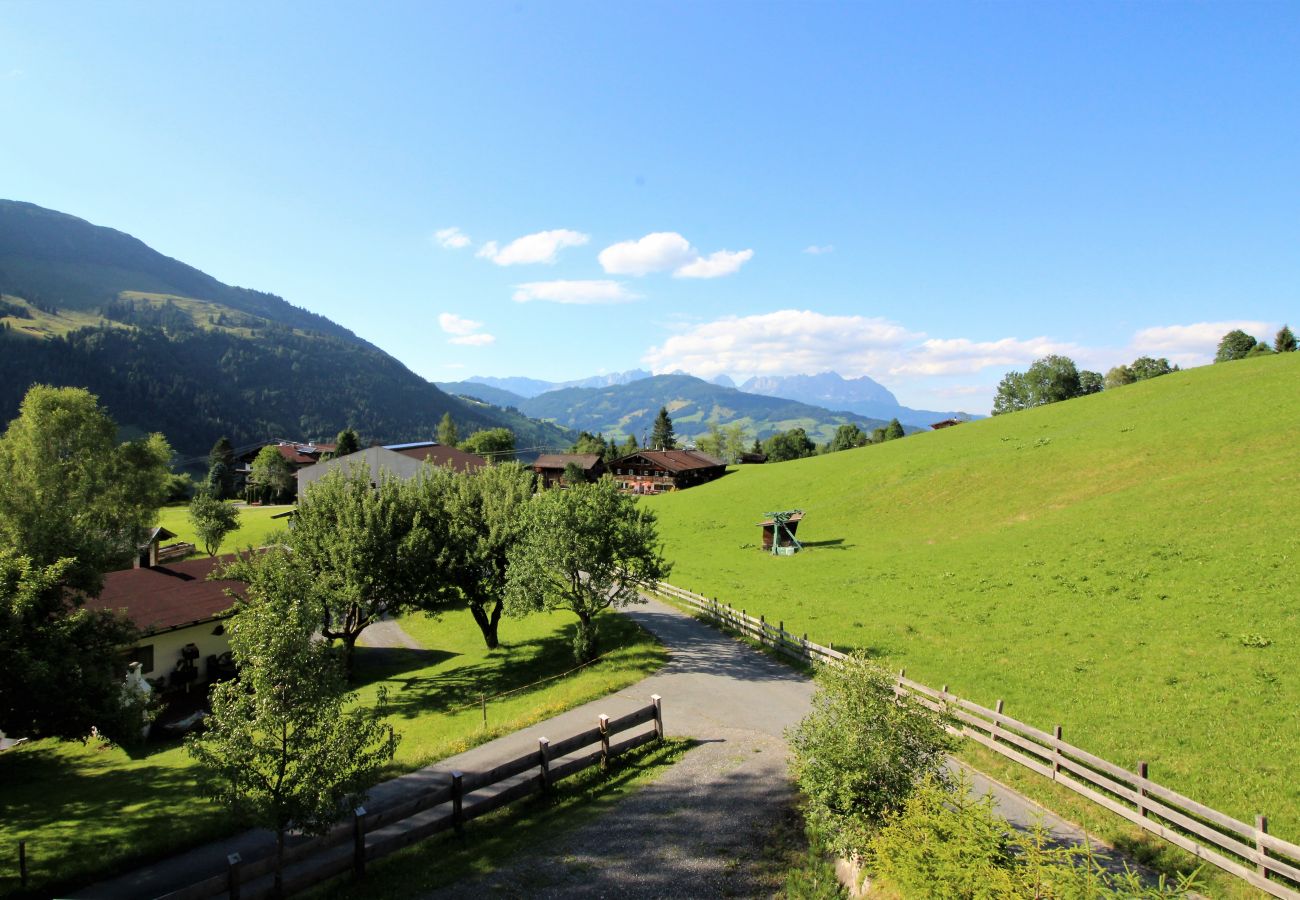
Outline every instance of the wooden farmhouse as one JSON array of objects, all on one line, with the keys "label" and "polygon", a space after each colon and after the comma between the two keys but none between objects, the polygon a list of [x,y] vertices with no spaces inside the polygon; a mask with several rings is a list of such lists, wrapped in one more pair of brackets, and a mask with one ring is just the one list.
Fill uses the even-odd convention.
[{"label": "wooden farmhouse", "polygon": [[270,444],[257,446],[251,450],[241,454],[236,459],[235,477],[237,486],[241,488],[246,483],[251,472],[252,464],[264,446],[274,446],[295,471],[319,462],[322,457],[332,453],[336,445],[331,443],[295,442],[280,440]]},{"label": "wooden farmhouse", "polygon": [[426,462],[464,472],[473,471],[489,464],[483,457],[452,447],[426,442],[417,444],[402,444],[385,447],[373,447],[302,468],[297,473],[297,496],[300,501],[312,483],[337,469],[348,471],[355,467],[360,467],[369,471],[372,484],[378,484],[382,472],[403,480],[416,477]]},{"label": "wooden farmhouse", "polygon": [[964,423],[962,419],[950,418],[930,425],[932,429],[937,430],[950,427]]},{"label": "wooden farmhouse", "polygon": [[693,450],[643,450],[618,459],[609,464],[608,471],[625,491],[637,494],[654,494],[686,488],[713,480],[726,474],[726,464],[704,453]]},{"label": "wooden farmhouse", "polygon": [[575,465],[582,469],[586,481],[591,482],[597,481],[607,471],[600,454],[541,454],[532,466],[543,487],[549,488],[562,483],[565,470],[569,465]]}]

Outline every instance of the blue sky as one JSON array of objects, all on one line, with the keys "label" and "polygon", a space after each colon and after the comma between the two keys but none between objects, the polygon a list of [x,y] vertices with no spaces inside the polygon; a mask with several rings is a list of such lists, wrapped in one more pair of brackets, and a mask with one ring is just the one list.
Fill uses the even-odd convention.
[{"label": "blue sky", "polygon": [[0,16],[0,192],[120,229],[227,282],[274,292],[343,323],[433,380],[512,374],[559,380],[640,366],[705,375],[835,371],[877,378],[911,406],[986,411],[998,379],[1047,352],[1065,352],[1099,371],[1148,351],[1188,365],[1207,361],[1220,334],[1239,323],[1263,337],[1300,315],[1300,5],[1290,3],[531,4],[10,3]]}]

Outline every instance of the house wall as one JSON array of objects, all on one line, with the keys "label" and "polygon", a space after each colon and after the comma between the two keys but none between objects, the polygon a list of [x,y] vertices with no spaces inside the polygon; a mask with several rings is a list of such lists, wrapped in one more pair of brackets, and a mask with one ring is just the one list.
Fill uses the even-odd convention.
[{"label": "house wall", "polygon": [[[143,669],[142,674],[149,679],[168,677],[180,659],[182,649],[186,644],[195,643],[201,654],[196,662],[199,671],[199,682],[207,681],[207,656],[219,655],[229,650],[229,640],[224,631],[225,620],[214,621],[141,638],[131,649],[153,647],[153,669]],[[223,625],[223,632],[220,636],[211,634],[218,625]]]}]

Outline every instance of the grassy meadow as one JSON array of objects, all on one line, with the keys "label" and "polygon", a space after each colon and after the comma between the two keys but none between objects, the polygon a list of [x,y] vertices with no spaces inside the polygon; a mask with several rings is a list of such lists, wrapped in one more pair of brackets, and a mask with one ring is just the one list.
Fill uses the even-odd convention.
[{"label": "grassy meadow", "polygon": [[[1300,353],[1194,369],[1072,401],[868,447],[784,464],[744,467],[716,483],[644,500],[658,516],[674,583],[723,600],[839,648],[863,648],[891,668],[989,706],[1004,698],[1007,714],[1048,730],[1060,722],[1066,739],[1124,766],[1147,760],[1153,778],[1246,821],[1265,811],[1275,834],[1300,839],[1300,779],[1296,778],[1300,728],[1300,444]],[[792,558],[762,554],[757,524],[765,512],[791,508],[808,512],[798,534],[807,549]]]},{"label": "grassy meadow", "polygon": [[[291,510],[295,507],[291,504],[275,506],[239,506],[239,528],[223,540],[219,553],[230,553],[252,547],[266,546],[274,533],[285,528],[287,520],[272,517]],[[205,555],[202,543],[191,525],[186,503],[164,507],[160,512],[158,523],[179,536],[174,540],[194,543],[199,556]]]},{"label": "grassy meadow", "polygon": [[[437,618],[421,614],[403,619],[403,627],[424,649],[357,648],[355,683],[361,702],[371,703],[381,686],[388,690],[387,718],[403,736],[389,774],[412,770],[635,683],[663,664],[664,649],[628,619],[610,614],[601,618],[601,640],[608,655],[591,667],[529,687],[524,686],[572,669],[573,616],[555,613],[501,622],[502,647],[488,652],[468,611],[454,609]],[[201,794],[193,765],[178,741],[151,745],[147,751],[129,752],[115,746],[47,740],[24,745],[0,757],[0,895],[17,892],[16,841],[27,840],[32,878],[39,894],[117,872],[236,830],[239,824]],[[478,699],[488,694],[486,730]],[[524,687],[507,698],[491,699],[492,695]]]}]

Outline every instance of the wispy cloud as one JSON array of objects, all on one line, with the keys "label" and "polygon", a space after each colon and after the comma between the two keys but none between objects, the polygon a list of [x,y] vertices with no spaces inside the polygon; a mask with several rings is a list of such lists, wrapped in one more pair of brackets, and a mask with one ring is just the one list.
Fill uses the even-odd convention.
[{"label": "wispy cloud", "polygon": [[449,344],[468,346],[486,346],[496,341],[493,335],[481,332],[483,323],[446,312],[439,315],[438,319],[439,325],[444,333],[454,336],[448,339]]},{"label": "wispy cloud", "polygon": [[720,250],[706,256],[694,248],[686,238],[675,232],[655,232],[636,240],[617,243],[605,248],[597,257],[605,273],[637,276],[672,271],[675,277],[688,278],[713,278],[733,274],[754,255],[751,249],[736,251]]},{"label": "wispy cloud", "polygon": [[533,233],[516,239],[501,248],[495,240],[485,243],[476,254],[501,266],[528,264],[554,264],[557,260],[559,251],[565,248],[585,245],[590,240],[588,235],[572,230],[558,229]]},{"label": "wispy cloud", "polygon": [[449,227],[438,230],[434,235],[434,239],[437,244],[445,249],[457,250],[469,246],[472,242],[469,236],[465,234],[457,227]]},{"label": "wispy cloud", "polygon": [[1078,345],[1040,337],[1023,340],[1009,337],[994,341],[973,341],[965,338],[924,340],[919,347],[912,348],[887,370],[891,375],[922,375],[929,376],[963,374],[972,374],[989,368],[1022,366],[1046,355],[1057,354],[1072,356],[1080,354],[1085,349]]},{"label": "wispy cloud", "polygon": [[801,252],[810,255],[824,255],[834,252],[834,245],[810,245]]},{"label": "wispy cloud", "polygon": [[638,299],[639,295],[629,292],[624,284],[613,280],[553,280],[555,281],[532,282],[517,285],[512,299],[517,302],[543,301],[563,304],[586,305],[623,303]]}]

